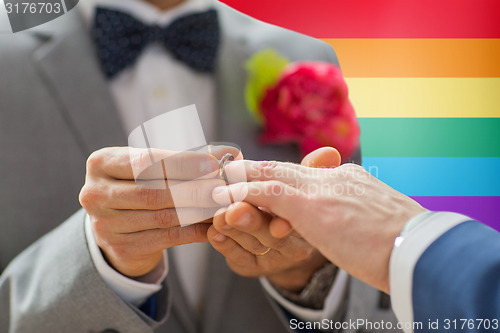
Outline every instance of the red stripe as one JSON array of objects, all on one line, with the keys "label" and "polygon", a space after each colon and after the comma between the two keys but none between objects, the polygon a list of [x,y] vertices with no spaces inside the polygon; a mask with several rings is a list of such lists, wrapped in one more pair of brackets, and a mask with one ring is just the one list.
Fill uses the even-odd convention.
[{"label": "red stripe", "polygon": [[219,0],[238,10],[261,20],[318,38],[500,38],[500,0],[309,0]]}]

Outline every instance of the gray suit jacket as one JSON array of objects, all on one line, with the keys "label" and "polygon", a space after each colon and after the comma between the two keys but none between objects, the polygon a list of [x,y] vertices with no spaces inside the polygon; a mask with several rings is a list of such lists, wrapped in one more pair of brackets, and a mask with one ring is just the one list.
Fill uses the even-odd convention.
[{"label": "gray suit jacket", "polygon": [[[80,17],[74,11],[46,25],[15,35],[0,35],[0,245],[0,269],[4,270],[0,279],[0,332],[152,332],[247,332],[272,333],[289,331],[287,319],[275,303],[268,298],[257,280],[239,277],[228,269],[222,256],[212,250],[207,280],[205,312],[198,320],[190,311],[177,278],[174,261],[164,287],[158,295],[157,321],[152,320],[135,307],[124,302],[108,288],[95,269],[88,250],[84,232],[84,210],[67,217],[79,209],[78,194],[84,182],[86,157],[93,151],[106,146],[126,145],[126,135],[122,128],[105,80],[101,72],[85,27]],[[217,4],[223,35],[216,74],[218,94],[218,136],[221,141],[238,143],[247,158],[297,161],[298,154],[294,146],[260,146],[257,140],[259,129],[245,108],[243,95],[246,76],[242,63],[254,53],[266,47],[273,47],[293,60],[318,60],[338,62],[330,47],[316,40],[253,20],[223,5]],[[385,319],[394,320],[391,311],[377,306],[381,294],[356,280],[351,280],[347,313],[348,318]]]}]

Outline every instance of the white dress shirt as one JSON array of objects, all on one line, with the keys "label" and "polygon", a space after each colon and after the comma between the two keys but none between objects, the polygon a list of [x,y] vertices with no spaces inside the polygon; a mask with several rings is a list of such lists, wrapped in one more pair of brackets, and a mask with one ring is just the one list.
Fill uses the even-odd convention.
[{"label": "white dress shirt", "polygon": [[[170,55],[167,49],[158,44],[148,46],[134,65],[126,69],[109,82],[109,87],[117,107],[123,126],[128,133],[144,122],[168,111],[193,104],[197,107],[207,142],[215,140],[215,82],[212,74],[196,72]],[[108,265],[95,241],[89,217],[85,229],[91,255],[97,269],[109,287],[127,302],[139,304],[161,289],[161,283],[168,273],[167,251],[157,268],[138,281],[127,278]],[[176,18],[187,13],[206,10],[213,4],[213,0],[188,0],[173,9],[162,12],[142,0],[87,0],[80,2],[81,11],[86,22],[91,28],[94,11],[97,6],[116,9],[129,13],[146,24],[167,25]],[[178,265],[178,273],[189,304],[194,309],[198,309],[202,301],[205,274],[207,271],[209,243],[185,245],[169,249],[168,253],[173,254]],[[290,302],[281,296],[265,279],[261,280],[266,291],[279,303],[299,318],[306,320],[316,320],[333,316],[338,306],[338,302],[346,284],[346,275],[343,271],[336,281],[325,304],[325,309],[316,311],[302,308]]]}]

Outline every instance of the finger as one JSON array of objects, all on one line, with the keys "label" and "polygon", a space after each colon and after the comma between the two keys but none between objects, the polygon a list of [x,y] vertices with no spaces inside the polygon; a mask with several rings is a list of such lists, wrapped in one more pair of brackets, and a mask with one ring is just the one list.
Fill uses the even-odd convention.
[{"label": "finger", "polygon": [[[147,160],[132,165],[136,179],[146,180],[157,179],[174,179],[189,180],[216,176],[219,170],[219,161],[225,154],[231,154],[236,160],[243,159],[243,156],[238,148],[225,145],[208,145],[194,151],[172,152],[152,149],[148,151],[150,160],[156,161],[151,165]],[[141,171],[138,177],[136,170]],[[133,149],[132,154],[137,153]],[[139,154],[144,152],[140,149]]]},{"label": "finger", "polygon": [[199,208],[218,207],[219,205],[215,203],[212,197],[212,192],[214,188],[225,184],[221,179],[207,179],[206,180],[188,181],[168,181],[169,187],[165,189],[145,188],[137,185],[132,181],[119,181],[113,180],[101,185],[101,189],[94,192],[95,201],[99,201],[101,206],[113,209],[152,210],[157,210],[170,208],[194,207]]},{"label": "finger", "polygon": [[209,224],[196,224],[185,227],[176,227],[165,229],[156,229],[126,234],[116,234],[106,237],[101,237],[100,234],[95,234],[97,244],[103,249],[112,252],[113,257],[127,261],[131,259],[138,258],[175,246],[198,242],[207,242],[207,231],[210,226]]},{"label": "finger", "polygon": [[95,231],[100,233],[105,232],[122,234],[133,233],[147,230],[160,229],[166,229],[182,225],[184,226],[196,223],[212,223],[212,218],[218,208],[180,208],[178,209],[144,210],[111,210],[109,215],[104,218],[92,218],[92,223]]},{"label": "finger", "polygon": [[265,181],[263,182],[256,182],[232,184],[227,186],[218,187],[214,189],[212,195],[215,202],[222,205],[228,205],[232,203],[229,199],[229,192],[236,201],[245,201],[256,207],[264,207],[273,213],[287,220],[297,219],[303,215],[303,205],[307,204],[307,197],[300,191],[293,187],[277,181]]},{"label": "finger", "polygon": [[252,234],[240,231],[230,226],[226,223],[228,211],[223,214],[217,215],[213,220],[214,227],[217,231],[230,238],[240,245],[244,249],[249,252],[255,254],[266,252],[270,246],[264,244]]},{"label": "finger", "polygon": [[269,226],[269,231],[272,236],[276,238],[283,238],[289,235],[292,231],[292,227],[288,221],[283,219],[279,217],[275,217],[270,221]]},{"label": "finger", "polygon": [[135,179],[145,180],[158,179],[185,179],[189,180],[198,178],[217,170],[219,166],[217,158],[208,154],[188,151],[186,152],[177,152],[155,149],[143,149],[127,147],[115,147],[102,149],[92,154],[87,161],[87,169],[91,175],[98,174],[103,174],[111,178],[128,180]]},{"label": "finger", "polygon": [[335,168],[341,165],[341,157],[339,152],[335,148],[329,147],[324,147],[316,150],[310,153],[302,159],[301,165],[309,167],[318,168]]},{"label": "finger", "polygon": [[271,248],[281,253],[285,256],[290,256],[308,246],[304,241],[294,237],[292,238],[288,237],[280,239],[272,236],[269,230],[269,223],[272,219],[272,216],[260,210],[245,202],[240,202],[229,207],[225,215],[225,222],[228,226],[222,231],[217,227],[221,226],[214,219],[214,225],[217,229],[233,239],[240,244],[243,248],[248,249],[245,242],[250,242],[249,235],[256,239],[261,244],[265,247],[255,251],[249,251],[255,253],[263,253],[267,248]]},{"label": "finger", "polygon": [[[299,183],[304,176],[306,176],[306,167],[297,164],[272,161],[259,161],[244,160],[240,161],[235,161],[228,164],[225,169],[227,175],[240,175],[241,173],[245,173],[245,178],[249,181],[279,180],[284,183],[294,186]],[[235,178],[242,178],[240,176]]]},{"label": "finger", "polygon": [[208,240],[213,247],[226,258],[227,261],[237,266],[245,269],[245,271],[254,271],[257,264],[257,258],[254,254],[249,252],[240,246],[237,242],[221,233],[220,234],[212,225],[208,230],[207,235]]},{"label": "finger", "polygon": [[129,237],[127,242],[130,244],[137,244],[141,246],[149,246],[154,250],[161,250],[176,246],[198,242],[207,242],[207,230],[212,225],[203,223],[204,224],[195,224],[184,227],[179,226],[165,229],[156,229],[143,231],[124,235]]},{"label": "finger", "polygon": [[143,150],[138,153],[131,153],[131,166],[133,173],[135,179],[145,180],[156,179],[168,179],[193,180],[210,174],[218,170],[219,166],[218,159],[214,156],[209,154],[192,151],[178,152],[171,152],[165,157],[165,152],[155,155],[156,150],[149,150],[146,157]]}]

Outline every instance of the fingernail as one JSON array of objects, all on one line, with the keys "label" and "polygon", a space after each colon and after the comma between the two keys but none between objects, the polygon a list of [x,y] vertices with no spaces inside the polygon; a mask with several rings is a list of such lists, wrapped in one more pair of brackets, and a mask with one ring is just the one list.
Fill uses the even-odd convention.
[{"label": "fingernail", "polygon": [[223,230],[228,231],[232,230],[233,229],[230,225],[226,224],[222,227]]},{"label": "fingernail", "polygon": [[227,238],[226,236],[220,233],[219,233],[211,239],[215,240],[213,241],[220,242],[224,242]]},{"label": "fingernail", "polygon": [[237,227],[244,228],[248,227],[251,224],[252,220],[251,214],[247,213],[235,222],[235,224]]}]

